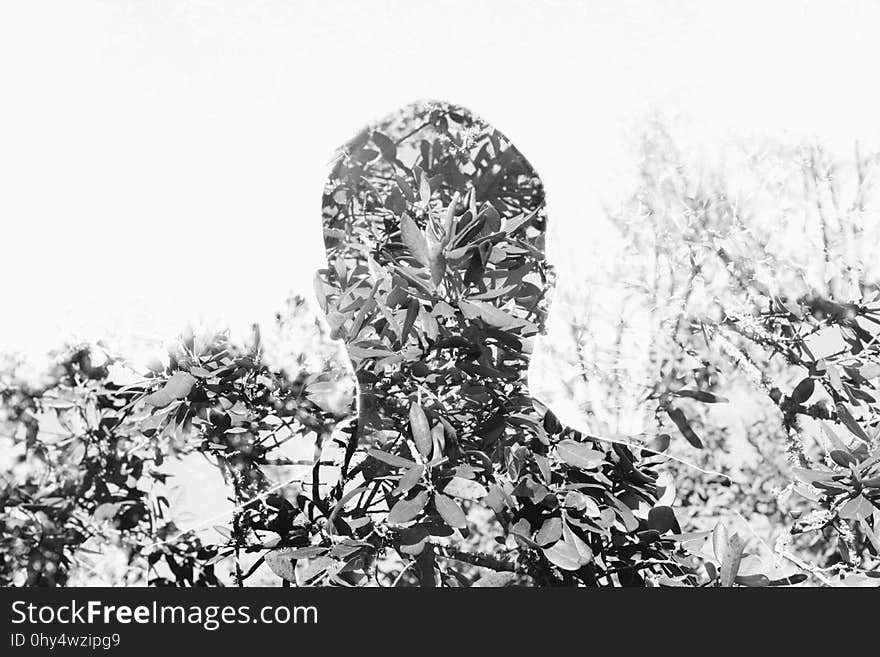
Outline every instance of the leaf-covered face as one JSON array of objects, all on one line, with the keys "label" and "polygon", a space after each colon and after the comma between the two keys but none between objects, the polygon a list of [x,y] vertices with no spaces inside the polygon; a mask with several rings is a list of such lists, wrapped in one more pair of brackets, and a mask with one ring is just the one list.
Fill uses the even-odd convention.
[{"label": "leaf-covered face", "polygon": [[486,353],[482,363],[490,370],[498,367],[503,378],[521,378],[527,368],[528,338],[544,330],[548,269],[544,259],[545,210],[542,184],[529,163],[504,136],[461,108],[437,104],[413,106],[365,130],[341,150],[324,191],[322,211],[328,266],[317,278],[317,294],[335,336],[345,340],[357,371],[381,375],[386,368],[417,360],[422,366],[432,370],[430,360],[457,358],[464,352],[485,349],[494,336],[502,353]]}]

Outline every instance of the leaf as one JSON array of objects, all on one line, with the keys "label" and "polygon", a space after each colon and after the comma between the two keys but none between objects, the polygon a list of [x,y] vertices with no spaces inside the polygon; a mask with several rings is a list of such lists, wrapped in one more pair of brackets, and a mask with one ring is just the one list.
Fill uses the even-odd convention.
[{"label": "leaf", "polygon": [[514,497],[529,499],[535,504],[540,504],[549,495],[553,495],[546,486],[537,482],[530,474],[521,478],[510,494]]},{"label": "leaf", "polygon": [[692,428],[683,412],[677,408],[668,408],[667,413],[676,425],[681,433],[692,446],[699,449],[703,449],[703,444],[696,432]]},{"label": "leaf", "polygon": [[446,259],[443,251],[442,246],[429,243],[428,250],[429,267],[432,281],[435,285],[439,285],[443,280],[446,273]]},{"label": "leaf", "polygon": [[443,494],[435,494],[434,501],[435,507],[442,518],[450,527],[461,528],[466,527],[467,523],[465,515],[461,508],[455,501]]},{"label": "leaf", "polygon": [[362,148],[359,150],[352,153],[352,159],[362,165],[370,162],[380,155],[380,153],[372,149],[366,148]]},{"label": "leaf", "polygon": [[429,458],[433,447],[433,443],[431,435],[431,429],[426,416],[421,406],[417,402],[413,402],[410,407],[409,416],[411,432],[417,448],[422,456]]},{"label": "leaf", "polygon": [[667,433],[663,433],[656,436],[649,442],[645,446],[645,448],[654,452],[662,453],[666,451],[670,445],[671,437]]},{"label": "leaf", "polygon": [[[858,521],[864,535],[870,542],[874,549],[875,553],[880,553],[880,528],[873,528],[867,524],[866,519],[862,518]],[[875,524],[876,522],[876,516],[875,518]],[[880,576],[879,572],[877,576]]]},{"label": "leaf", "polygon": [[846,427],[846,428],[858,438],[866,443],[870,444],[870,440],[862,428],[853,417],[844,403],[839,402],[836,406],[839,419]]},{"label": "leaf", "polygon": [[501,228],[501,216],[492,204],[487,202],[484,206],[481,214],[485,215],[486,228],[489,233],[497,233]]},{"label": "leaf", "polygon": [[475,481],[456,476],[451,479],[443,489],[443,493],[449,496],[474,501],[481,499],[488,494],[487,489],[481,484]]},{"label": "leaf", "polygon": [[495,588],[512,586],[517,582],[518,576],[512,572],[488,572],[474,582],[471,586],[472,588],[485,587],[491,587]]},{"label": "leaf", "polygon": [[534,218],[539,210],[535,210],[530,213],[508,221],[504,227],[504,232],[508,235],[512,235],[518,231],[521,228],[528,225]]},{"label": "leaf", "polygon": [[672,531],[676,534],[682,532],[672,508],[668,506],[654,506],[649,512],[647,522],[649,527],[658,531],[662,535],[668,531]]},{"label": "leaf", "polygon": [[544,522],[535,539],[539,546],[544,547],[556,542],[562,537],[562,521],[560,517],[553,517],[548,519]]},{"label": "leaf", "polygon": [[706,391],[692,390],[679,390],[672,393],[676,396],[691,398],[704,403],[727,403],[730,401],[726,398]]},{"label": "leaf", "polygon": [[585,511],[590,500],[587,496],[577,491],[569,491],[566,495],[563,502],[563,506],[573,510]]},{"label": "leaf", "polygon": [[460,301],[458,305],[466,319],[473,319],[478,318],[488,325],[503,329],[511,329],[523,326],[523,321],[514,317],[508,313],[488,303],[479,301]]},{"label": "leaf", "polygon": [[334,526],[333,524],[335,520],[349,501],[367,489],[362,486],[351,489],[344,494],[334,506],[328,518],[327,526],[330,533],[334,534]]},{"label": "leaf", "polygon": [[489,489],[489,492],[482,502],[498,514],[502,513],[508,506],[512,506],[512,502],[509,502],[509,497],[499,486],[492,484]]},{"label": "leaf", "polygon": [[456,191],[447,207],[443,223],[442,225],[444,233],[444,244],[448,244],[454,239],[455,225],[455,215],[460,199],[460,193]]},{"label": "leaf", "polygon": [[593,560],[594,556],[592,549],[573,531],[567,523],[563,523],[563,541],[575,548],[579,555],[579,560],[581,565],[585,565],[589,563]]},{"label": "leaf", "polygon": [[400,189],[407,201],[411,203],[411,202],[415,201],[415,196],[412,188],[406,180],[398,175],[395,175],[395,180],[399,189]]},{"label": "leaf", "polygon": [[439,334],[439,324],[431,312],[424,308],[421,308],[420,313],[420,318],[424,335],[431,340],[436,340]]},{"label": "leaf", "polygon": [[454,531],[442,522],[434,520],[429,520],[416,523],[402,530],[399,535],[400,539],[402,545],[414,545],[422,542],[429,536],[447,537],[452,535]]},{"label": "leaf", "polygon": [[537,465],[543,481],[548,484],[551,483],[552,477],[550,462],[546,457],[539,454],[534,454],[534,460]]},{"label": "leaf", "polygon": [[769,583],[770,586],[786,586],[795,585],[807,580],[808,576],[803,573],[796,573],[787,577],[775,580],[771,580]]},{"label": "leaf", "polygon": [[189,372],[181,371],[177,371],[170,377],[165,386],[165,390],[176,399],[181,399],[189,394],[196,380]]},{"label": "leaf", "polygon": [[835,449],[830,451],[829,456],[836,464],[844,468],[849,468],[850,464],[857,464],[857,459],[849,452]]},{"label": "leaf", "polygon": [[85,457],[86,453],[86,444],[83,440],[75,439],[68,448],[66,459],[69,463],[77,465],[81,463]]},{"label": "leaf", "polygon": [[755,574],[751,575],[742,575],[735,578],[735,583],[743,586],[754,587],[764,587],[770,585],[770,580],[765,574]]},{"label": "leaf", "polygon": [[813,394],[815,387],[815,382],[813,378],[807,377],[798,383],[791,395],[791,401],[798,404],[802,404],[808,400]]},{"label": "leaf", "polygon": [[190,373],[182,371],[177,371],[168,379],[163,388],[148,395],[144,399],[145,403],[155,407],[164,407],[176,400],[181,399],[187,396],[196,382],[196,379]]},{"label": "leaf", "polygon": [[435,456],[431,461],[429,467],[434,467],[442,461],[445,448],[445,432],[443,424],[439,422],[431,429],[433,455]]},{"label": "leaf", "polygon": [[510,530],[517,543],[523,546],[530,548],[538,549],[540,547],[531,538],[531,527],[529,521],[524,518],[520,518],[514,526]]},{"label": "leaf", "polygon": [[427,175],[423,171],[419,182],[419,195],[421,202],[425,204],[429,203],[431,196],[431,190]]},{"label": "leaf", "polygon": [[423,552],[427,544],[427,538],[423,538],[415,543],[407,543],[401,544],[399,548],[402,553],[412,556],[418,556]]},{"label": "leaf", "polygon": [[401,218],[401,232],[404,243],[410,252],[423,267],[430,267],[430,261],[427,242],[425,235],[412,218],[408,214],[404,214]]},{"label": "leaf", "polygon": [[310,561],[308,565],[302,572],[302,579],[303,583],[308,583],[322,576],[334,565],[335,561],[331,557],[322,556]]},{"label": "leaf", "polygon": [[410,500],[402,499],[395,504],[390,511],[386,521],[390,524],[401,524],[409,522],[419,516],[426,505],[428,501],[428,491],[422,491]]},{"label": "leaf", "polygon": [[420,480],[425,468],[420,465],[418,465],[407,470],[401,477],[396,488],[394,489],[393,494],[396,495],[401,495],[405,494],[417,484]]},{"label": "leaf", "polygon": [[380,151],[382,155],[383,159],[393,163],[397,157],[397,146],[387,135],[377,131],[373,133],[372,138],[373,142]]},{"label": "leaf", "polygon": [[821,426],[824,433],[836,450],[837,449],[843,451],[849,451],[847,447],[837,434],[827,422],[822,422]]},{"label": "leaf", "polygon": [[732,587],[736,578],[742,559],[745,546],[745,542],[736,532],[730,536],[728,541],[724,559],[721,566],[721,577],[720,582],[723,587]]},{"label": "leaf", "polygon": [[872,516],[873,506],[870,501],[860,494],[856,497],[848,501],[839,508],[837,512],[839,517],[852,520],[865,520]]},{"label": "leaf", "polygon": [[543,549],[543,553],[549,561],[561,569],[569,571],[573,571],[578,570],[581,566],[581,556],[575,547],[564,541],[558,541],[553,546]]},{"label": "leaf", "polygon": [[102,503],[93,511],[92,518],[97,522],[101,522],[107,520],[113,519],[118,512],[122,505],[119,503]]},{"label": "leaf", "polygon": [[714,582],[718,575],[717,570],[714,564],[710,561],[704,561],[703,566],[709,578],[709,582]]},{"label": "leaf", "polygon": [[416,466],[416,463],[400,456],[388,453],[378,449],[372,448],[367,451],[367,454],[373,458],[395,467],[410,468]]},{"label": "leaf", "polygon": [[827,373],[830,380],[832,386],[836,391],[841,392],[844,390],[842,381],[837,367],[831,363],[827,363]]},{"label": "leaf", "polygon": [[409,302],[401,334],[401,344],[405,346],[409,334],[419,313],[421,307],[418,301],[413,298]]},{"label": "leaf", "polygon": [[669,471],[660,473],[654,483],[656,488],[657,500],[657,505],[667,506],[671,506],[676,497],[676,492],[674,480]]},{"label": "leaf", "polygon": [[340,559],[346,559],[359,552],[363,546],[370,547],[370,544],[350,539],[345,539],[345,540],[333,546],[329,553],[333,557]]},{"label": "leaf", "polygon": [[399,217],[403,215],[407,207],[406,200],[398,187],[396,186],[392,188],[385,201],[385,207],[391,211],[395,216]]},{"label": "leaf", "polygon": [[658,585],[662,587],[678,587],[676,588],[686,587],[687,585],[680,580],[664,576],[660,576],[657,581]]},{"label": "leaf", "polygon": [[[265,556],[265,563],[275,575],[285,580],[295,584],[297,583],[295,572],[295,557],[291,555],[292,550],[278,550],[269,552]],[[321,548],[322,552],[325,549]]]},{"label": "leaf", "polygon": [[507,296],[519,287],[519,285],[514,284],[492,289],[491,288],[482,293],[472,295],[468,296],[471,301],[475,300],[486,301]]},{"label": "leaf", "polygon": [[571,439],[566,439],[558,443],[556,449],[558,457],[568,464],[581,469],[593,469],[600,466],[604,460],[605,455],[602,452],[595,450],[584,444]]},{"label": "leaf", "polygon": [[715,527],[712,533],[713,552],[719,563],[723,563],[725,558],[729,537],[727,529],[725,525],[719,522]]},{"label": "leaf", "polygon": [[816,482],[821,482],[830,483],[833,479],[835,473],[832,471],[820,471],[794,467],[793,466],[792,471],[798,480],[802,481],[803,483],[812,484]]},{"label": "leaf", "polygon": [[632,512],[632,510],[623,502],[613,495],[607,494],[608,497],[616,507],[625,528],[629,532],[633,532],[638,529],[639,523]]}]

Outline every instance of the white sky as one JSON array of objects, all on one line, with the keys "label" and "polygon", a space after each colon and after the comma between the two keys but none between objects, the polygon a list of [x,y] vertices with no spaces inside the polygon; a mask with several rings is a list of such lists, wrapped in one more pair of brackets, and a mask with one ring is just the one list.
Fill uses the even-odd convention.
[{"label": "white sky", "polygon": [[330,152],[367,121],[421,97],[441,98],[464,104],[503,130],[536,166],[548,189],[552,236],[570,252],[603,234],[598,202],[625,189],[625,134],[641,116],[658,109],[691,118],[695,135],[709,147],[729,133],[814,135],[841,144],[878,135],[880,107],[876,70],[880,57],[880,5],[875,2],[640,2],[482,1],[256,2],[107,0],[103,2],[9,2],[0,7],[0,244],[0,349],[37,354],[70,338],[117,334],[136,341],[174,335],[189,321],[214,320],[240,326],[270,317],[291,289],[310,290],[312,272],[321,262],[319,198]]}]

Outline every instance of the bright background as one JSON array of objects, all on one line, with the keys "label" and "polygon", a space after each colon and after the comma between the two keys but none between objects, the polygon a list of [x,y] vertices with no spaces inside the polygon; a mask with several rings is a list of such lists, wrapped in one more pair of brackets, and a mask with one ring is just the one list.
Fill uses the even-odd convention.
[{"label": "bright background", "polygon": [[814,136],[849,149],[855,138],[874,138],[880,126],[876,66],[880,58],[880,6],[874,2],[515,2],[510,0],[453,2],[135,1],[5,3],[0,10],[0,213],[2,248],[0,259],[0,347],[34,357],[68,339],[108,337],[133,354],[177,333],[189,322],[227,323],[238,329],[271,317],[290,290],[310,291],[312,273],[322,260],[318,200],[331,151],[368,121],[420,97],[442,98],[468,106],[508,134],[538,169],[549,192],[552,251],[558,261],[575,262],[607,237],[600,203],[612,203],[629,186],[629,136],[642,119],[656,111],[688,117],[692,139],[708,152],[730,134]]}]

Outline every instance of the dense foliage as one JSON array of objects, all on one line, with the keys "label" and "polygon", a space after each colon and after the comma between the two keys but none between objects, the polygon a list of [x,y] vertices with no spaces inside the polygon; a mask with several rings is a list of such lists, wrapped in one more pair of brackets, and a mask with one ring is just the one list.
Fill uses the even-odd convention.
[{"label": "dense foliage", "polygon": [[[877,586],[880,527],[877,480],[880,451],[878,405],[880,294],[877,285],[876,156],[835,157],[816,145],[792,146],[772,142],[724,153],[727,167],[713,167],[690,155],[666,124],[648,128],[638,150],[640,185],[628,203],[612,213],[627,259],[594,278],[590,285],[622,300],[615,314],[603,319],[581,313],[571,318],[579,360],[574,366],[599,394],[581,391],[593,424],[612,432],[635,418],[672,436],[670,452],[730,477],[709,476],[673,463],[682,523],[695,530],[710,529],[720,522],[749,538],[756,557],[774,570],[808,573],[812,584]],[[603,320],[617,332],[610,349],[595,338]],[[584,299],[568,299],[568,307],[587,308]],[[680,390],[695,387],[705,391],[696,397]]]},{"label": "dense foliage", "polygon": [[[345,340],[360,387],[358,430],[341,463],[340,500],[352,485],[359,491],[357,503],[341,509],[335,520],[355,523],[381,538],[371,558],[389,547],[416,560],[418,581],[424,586],[468,581],[448,558],[519,574],[538,584],[643,584],[645,575],[686,578],[689,569],[671,558],[675,544],[661,535],[678,528],[672,508],[658,502],[657,475],[626,446],[607,444],[564,427],[531,397],[525,385],[532,339],[544,329],[549,271],[543,254],[546,218],[542,185],[531,166],[503,135],[457,107],[417,106],[360,135],[344,148],[327,185],[323,206],[329,265],[318,280],[318,295],[335,335]],[[468,517],[484,510],[494,516],[472,539]],[[461,544],[481,547],[478,557],[461,550]],[[370,458],[357,461],[364,449]]]},{"label": "dense foliage", "polygon": [[[594,318],[571,315],[573,363],[592,394],[570,390],[583,403],[591,431],[568,428],[528,391],[527,370],[535,338],[544,332],[553,273],[545,259],[546,214],[542,184],[535,171],[504,135],[461,108],[432,102],[411,106],[365,130],[339,151],[324,191],[322,209],[328,264],[314,283],[330,335],[306,322],[301,300],[278,323],[293,344],[294,356],[269,357],[259,332],[247,347],[236,347],[224,334],[185,336],[162,361],[140,370],[96,345],[67,350],[45,381],[25,385],[8,367],[0,390],[5,457],[0,494],[0,585],[64,585],[91,569],[106,569],[112,551],[122,564],[114,582],[180,586],[267,583],[290,585],[427,586],[574,585],[597,586],[762,586],[798,583],[875,584],[880,550],[880,410],[878,406],[880,303],[857,254],[823,258],[819,286],[778,250],[768,229],[731,201],[721,182],[695,183],[662,135],[646,141],[641,188],[612,218],[633,260],[601,282],[613,294],[651,309],[620,330],[616,346],[630,361],[603,368]],[[217,513],[185,529],[174,519],[170,467],[196,455],[225,480],[228,496]],[[346,372],[333,359],[329,337],[343,341],[359,387],[355,409],[338,393]],[[731,458],[735,438],[730,408],[749,418],[743,436],[760,458]],[[827,252],[855,231],[839,214],[822,228]],[[651,345],[635,363],[626,343],[646,336]],[[627,431],[626,422],[643,415],[647,430]],[[861,187],[853,207],[870,202]],[[320,347],[305,344],[317,330]]]}]

